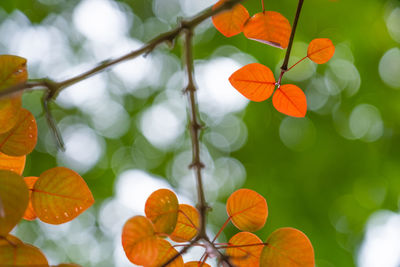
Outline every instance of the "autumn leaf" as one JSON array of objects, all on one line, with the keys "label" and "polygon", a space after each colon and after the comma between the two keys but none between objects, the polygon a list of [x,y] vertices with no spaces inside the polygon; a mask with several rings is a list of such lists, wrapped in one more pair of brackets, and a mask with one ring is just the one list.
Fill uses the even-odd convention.
[{"label": "autumn leaf", "polygon": [[34,185],[38,179],[38,177],[33,177],[24,177],[24,180],[29,190],[29,202],[24,214],[23,217],[26,220],[33,220],[37,218],[37,217],[32,205],[32,190],[34,186]]},{"label": "autumn leaf", "polygon": [[10,267],[17,266],[22,267],[20,266],[29,267],[39,267],[37,266],[44,267],[49,266],[46,258],[41,251],[37,248],[31,245],[20,242],[16,244],[9,244],[0,246],[0,266],[5,266]]},{"label": "autumn leaf", "polygon": [[37,139],[37,127],[35,119],[33,115],[29,111],[25,109],[21,109],[18,120],[14,127],[9,131],[0,135],[0,151],[10,156],[21,156],[25,155],[29,153],[33,150],[36,145]]},{"label": "autumn leaf", "polygon": [[19,221],[22,217],[25,211],[28,204],[29,197],[28,193],[28,189],[26,185],[21,176],[13,172],[4,170],[0,170],[0,236],[6,236]]},{"label": "autumn leaf", "polygon": [[[7,55],[0,55],[0,92],[7,88],[18,84],[26,81],[28,76],[26,68],[26,59],[17,56]],[[18,114],[21,107],[21,93],[11,95],[9,98],[0,99],[0,134],[8,131],[13,128],[18,119]]]},{"label": "autumn leaf", "polygon": [[24,243],[21,240],[14,236],[10,234],[9,234],[5,236],[0,236],[0,246],[12,244],[13,245],[20,244]]},{"label": "autumn leaf", "polygon": [[[158,251],[158,253],[157,257],[153,263],[143,265],[146,267],[158,267],[162,266],[179,253],[178,252],[175,248],[173,248],[169,242],[163,239],[158,238],[156,247]],[[181,255],[180,255],[174,260],[168,264],[168,267],[183,267],[184,263]]]},{"label": "autumn leaf", "polygon": [[179,207],[178,199],[173,191],[166,189],[160,189],[153,192],[148,198],[145,205],[145,211],[146,217],[150,219],[153,223],[157,233],[171,234],[174,230],[177,223]]},{"label": "autumn leaf", "polygon": [[26,156],[25,155],[23,156],[13,157],[15,156],[9,156],[5,154],[0,152],[0,169],[12,171],[20,175],[22,175],[25,165],[26,160]]},{"label": "autumn leaf", "polygon": [[231,194],[227,201],[227,212],[231,219],[233,224],[239,229],[243,231],[248,231],[252,232],[261,229],[264,225],[266,221],[268,214],[268,209],[266,201],[261,195],[254,191],[249,189],[240,189]]},{"label": "autumn leaf", "polygon": [[331,59],[335,52],[335,48],[331,40],[327,38],[318,38],[320,39],[315,39],[311,41],[308,47],[307,55],[310,59],[316,63],[321,64],[323,64],[327,62]]},{"label": "autumn leaf", "polygon": [[293,228],[280,228],[272,233],[268,238],[261,254],[260,261],[260,267],[290,267],[294,266],[301,267],[314,267],[315,264],[314,259],[314,251],[310,241],[305,234],[298,230]]},{"label": "autumn leaf", "polygon": [[80,175],[74,171],[64,167],[57,167],[48,170],[42,173],[32,189],[32,205],[37,216],[41,220],[47,223],[54,224],[59,224],[67,222],[75,218],[92,205],[94,201],[92,194],[86,183]]},{"label": "autumn leaf", "polygon": [[122,231],[122,245],[128,259],[133,263],[137,265],[145,265],[150,264],[157,258],[158,254],[157,242],[157,238],[154,227],[151,221],[147,218],[143,216],[136,216],[129,219],[125,224]]},{"label": "autumn leaf", "polygon": [[[238,34],[242,32],[244,24],[249,18],[249,14],[246,8],[240,4],[236,4],[232,9],[220,12],[220,13],[212,17],[212,21],[216,29],[220,32],[227,37],[231,37]],[[221,0],[214,5],[212,9],[214,10],[223,4],[227,0]]]},{"label": "autumn leaf", "polygon": [[228,241],[229,245],[226,251],[227,256],[229,256],[233,264],[237,267],[259,266],[259,261],[262,249],[263,249],[263,244],[261,240],[255,235],[249,232],[240,232],[235,235]]},{"label": "autumn leaf", "polygon": [[298,87],[289,83],[288,85],[282,85],[276,90],[272,99],[273,104],[276,109],[280,112],[287,115],[295,117],[305,117],[307,109],[307,104],[306,97],[302,90]]},{"label": "autumn leaf", "polygon": [[258,102],[263,101],[269,98],[272,94],[275,87],[275,79],[273,74],[271,70],[267,67],[261,64],[257,63],[251,63],[241,68],[235,72],[230,76],[229,80],[233,87],[237,89],[241,94],[250,100]]},{"label": "autumn leaf", "polygon": [[18,116],[21,109],[22,99],[20,93],[19,95],[15,95],[8,98],[0,99],[0,134],[10,131],[15,125],[17,123],[19,116]]},{"label": "autumn leaf", "polygon": [[185,204],[179,204],[179,210],[178,217],[176,226],[174,230],[169,237],[172,240],[176,242],[182,242],[189,241],[195,237],[197,233],[199,227],[200,221],[200,217],[197,209],[192,206]]},{"label": "autumn leaf", "polygon": [[245,25],[243,31],[244,35],[249,39],[255,40],[273,46],[280,48],[286,48],[289,42],[291,31],[291,27],[289,22],[284,16],[277,12],[272,11],[268,11],[255,14],[249,19]]}]

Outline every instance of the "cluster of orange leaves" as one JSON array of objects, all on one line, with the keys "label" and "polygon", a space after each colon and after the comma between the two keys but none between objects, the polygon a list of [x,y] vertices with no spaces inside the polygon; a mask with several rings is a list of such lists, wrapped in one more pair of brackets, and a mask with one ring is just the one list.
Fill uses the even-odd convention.
[{"label": "cluster of orange leaves", "polygon": [[[249,64],[234,72],[229,79],[230,83],[244,96],[248,99],[257,102],[264,101],[274,94],[272,100],[273,106],[280,112],[287,115],[295,117],[305,117],[307,109],[307,103],[305,94],[300,88],[292,84],[280,85],[283,74],[290,70],[296,65],[307,58],[318,64],[326,63],[334,54],[335,48],[331,40],[326,38],[319,38],[311,41],[308,47],[307,55],[292,66],[288,70],[284,70],[280,76],[278,82],[275,79],[274,75],[270,69],[262,64],[256,63]],[[291,31],[291,27],[289,22],[284,16],[277,12],[273,11],[265,11],[258,13],[251,17],[245,7],[240,4],[236,4],[232,9],[225,11],[213,16],[213,23],[216,29],[228,38],[242,32],[247,38],[265,43],[283,49],[288,47]],[[214,9],[223,4],[227,0],[222,0],[214,5]]]},{"label": "cluster of orange leaves", "polygon": [[[26,159],[26,155],[33,151],[37,141],[37,126],[33,115],[27,110],[22,108],[21,93],[17,93],[9,97],[0,100],[0,266],[49,266],[47,259],[39,249],[23,242],[9,233],[21,219],[32,220],[38,218],[44,222],[51,224],[59,224],[67,222],[75,218],[94,203],[92,194],[82,177],[72,170],[62,167],[53,168],[43,172],[39,177],[22,177]],[[26,59],[17,56],[5,55],[0,55],[0,91],[26,81],[28,76],[26,68]],[[71,264],[61,264],[57,267],[75,267],[79,265]]]},{"label": "cluster of orange leaves", "polygon": [[[256,267],[260,266],[277,267],[295,266],[314,267],[314,253],[312,245],[305,234],[294,228],[281,228],[275,231],[263,243],[253,232],[259,230],[264,226],[268,215],[267,201],[258,193],[249,189],[238,189],[228,198],[226,207],[228,218],[215,237],[212,242],[216,248],[224,250],[230,261],[237,267]],[[147,200],[145,206],[145,216],[134,216],[125,223],[122,233],[122,245],[129,260],[134,264],[149,267],[162,266],[174,257],[177,257],[167,266],[176,267],[182,267],[209,266],[206,261],[210,254],[205,253],[200,260],[184,263],[182,257],[174,247],[179,246],[191,246],[190,241],[196,237],[199,230],[200,216],[196,208],[189,205],[179,203],[175,193],[167,189],[161,189],[152,193]],[[235,235],[226,243],[215,243],[218,236],[230,221],[241,231]],[[166,240],[167,237],[176,243],[189,242],[185,244],[173,245]],[[207,251],[207,244],[202,244]]]}]

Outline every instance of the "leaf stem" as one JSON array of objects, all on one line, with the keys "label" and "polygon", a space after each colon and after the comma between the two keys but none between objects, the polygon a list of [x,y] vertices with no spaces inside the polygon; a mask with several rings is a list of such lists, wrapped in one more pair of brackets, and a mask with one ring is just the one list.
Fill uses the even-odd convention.
[{"label": "leaf stem", "polygon": [[306,56],[304,57],[298,61],[287,70],[286,72],[289,71],[298,64],[307,58],[309,56]]},{"label": "leaf stem", "polygon": [[223,230],[227,225],[230,221],[231,220],[231,216],[230,218],[229,216],[222,226],[212,241],[212,243],[214,243]]}]

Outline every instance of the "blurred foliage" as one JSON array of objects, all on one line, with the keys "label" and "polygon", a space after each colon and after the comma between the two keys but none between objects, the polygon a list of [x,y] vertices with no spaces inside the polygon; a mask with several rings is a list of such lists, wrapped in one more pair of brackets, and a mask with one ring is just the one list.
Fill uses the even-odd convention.
[{"label": "blurred foliage", "polygon": [[[257,233],[263,240],[277,227],[292,226],[306,233],[314,245],[318,267],[357,266],[357,255],[369,216],[381,208],[398,212],[400,192],[400,114],[399,49],[400,7],[399,1],[364,0],[345,1],[310,0],[305,3],[295,38],[293,57],[303,58],[308,42],[317,37],[331,38],[336,47],[336,55],[325,67],[303,62],[284,78],[305,90],[309,103],[309,110],[305,119],[289,118],[275,111],[270,103],[249,103],[245,109],[235,107],[219,116],[202,111],[202,118],[207,126],[203,135],[203,158],[207,166],[206,190],[213,209],[209,220],[217,230],[225,219],[221,217],[222,204],[233,190],[239,187],[254,189],[267,199],[270,217],[265,228]],[[56,237],[58,228],[24,221],[16,232],[22,239],[43,248],[49,258],[57,261],[72,260],[85,266],[124,266],[113,263],[114,236],[104,230],[98,216],[104,206],[116,193],[115,178],[127,169],[140,169],[166,179],[184,196],[195,201],[188,180],[175,175],[187,176],[190,153],[189,137],[186,129],[185,101],[180,92],[183,86],[180,62],[181,43],[177,42],[173,49],[163,46],[147,57],[133,62],[140,64],[149,60],[153,62],[145,77],[138,82],[127,83],[111,70],[91,79],[103,79],[99,84],[83,82],[81,87],[71,88],[71,94],[87,94],[80,101],[57,100],[52,107],[68,146],[75,133],[83,133],[86,138],[79,146],[92,145],[93,157],[74,159],[85,166],[79,169],[97,199],[91,214],[84,214],[78,223],[59,228],[64,237]],[[24,0],[7,0],[0,3],[1,54],[14,53],[27,58],[31,79],[46,76],[61,79],[83,71],[102,59],[121,54],[106,49],[118,46],[119,40],[102,43],[88,40],[73,14],[80,4],[96,1]],[[255,60],[277,71],[284,56],[284,51],[249,40],[240,35],[228,39],[217,33],[209,21],[199,27],[195,41],[196,74],[207,71],[206,64],[216,58],[235,59],[238,67]],[[148,41],[159,33],[173,27],[181,16],[192,15],[190,7],[201,5],[195,0],[135,0],[121,0],[111,5],[124,14],[127,27],[126,38],[136,40],[132,44]],[[58,164],[67,165],[72,161],[64,160],[57,150],[45,123],[40,105],[41,91],[24,94],[24,106],[31,110],[38,120],[40,141],[37,148],[28,158],[25,175],[36,175]],[[149,132],[161,134],[176,125],[178,131],[165,146],[150,138],[144,129],[159,122],[157,115],[170,112],[176,120],[166,120],[167,128],[149,128]],[[292,21],[295,13],[296,0],[266,1],[266,9],[279,11]],[[244,173],[241,164],[245,168],[246,180],[232,185],[210,181],[228,173],[228,177]],[[244,4],[251,14],[261,11],[260,1],[246,0]],[[95,243],[77,239],[67,244],[59,239],[79,235],[83,228],[91,230],[81,235]],[[97,244],[90,254],[78,253],[86,244]],[[133,77],[144,66],[129,65]],[[228,239],[236,231],[231,224],[226,230]],[[108,23],[107,13],[100,13],[101,19]],[[389,50],[390,54],[383,65],[381,59]],[[143,117],[151,121],[150,126],[144,126]],[[201,92],[204,83],[196,75]],[[145,113],[152,107],[158,107],[155,113]],[[213,105],[209,97],[202,104]],[[113,218],[123,223],[127,218]],[[100,10],[93,9],[88,18]],[[113,102],[105,106],[104,98]],[[60,41],[69,46],[60,48]],[[91,158],[93,164],[83,164]],[[37,40],[30,45],[26,40]],[[46,50],[35,51],[36,46]]]}]

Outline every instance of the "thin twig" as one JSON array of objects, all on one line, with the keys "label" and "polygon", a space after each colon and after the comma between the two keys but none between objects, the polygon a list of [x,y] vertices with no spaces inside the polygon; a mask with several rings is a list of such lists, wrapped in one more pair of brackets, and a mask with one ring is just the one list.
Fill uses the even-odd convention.
[{"label": "thin twig", "polygon": [[192,162],[189,166],[194,169],[196,179],[197,189],[198,203],[197,203],[200,216],[200,229],[198,235],[201,237],[206,237],[206,214],[208,207],[206,202],[205,197],[202,179],[202,175],[201,171],[204,166],[200,159],[200,151],[199,132],[201,129],[201,125],[197,116],[198,112],[197,107],[196,95],[195,94],[196,89],[193,76],[193,68],[192,45],[192,40],[193,34],[192,29],[187,29],[185,36],[185,43],[184,47],[185,51],[185,63],[188,82],[187,86],[185,91],[188,97],[189,106],[190,112],[190,132],[192,143]]},{"label": "thin twig", "polygon": [[65,145],[60,131],[53,116],[52,115],[51,111],[48,106],[49,102],[49,97],[46,93],[43,97],[42,102],[43,108],[48,126],[50,127],[52,134],[56,142],[57,146],[60,150],[64,152],[65,150]]},{"label": "thin twig", "polygon": [[304,0],[299,0],[296,13],[293,24],[291,33],[287,50],[285,56],[284,61],[281,67],[281,72],[278,80],[277,85],[280,86],[282,78],[284,74],[288,69],[288,64],[292,47],[297,26],[301,11]]},{"label": "thin twig", "polygon": [[180,251],[163,264],[161,267],[165,267],[172,263],[175,260],[180,256],[187,252],[197,241],[198,243],[199,238],[196,238],[192,240],[188,246],[186,246]]}]

